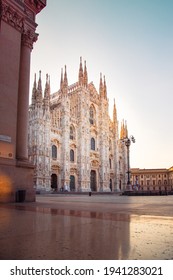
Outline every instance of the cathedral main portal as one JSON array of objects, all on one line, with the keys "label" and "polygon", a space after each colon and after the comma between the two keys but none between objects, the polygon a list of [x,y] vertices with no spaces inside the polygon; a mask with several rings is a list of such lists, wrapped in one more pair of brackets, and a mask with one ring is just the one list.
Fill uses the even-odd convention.
[{"label": "cathedral main portal", "polygon": [[95,170],[91,170],[90,177],[90,185],[91,191],[97,191],[97,186],[96,175],[96,171]]}]

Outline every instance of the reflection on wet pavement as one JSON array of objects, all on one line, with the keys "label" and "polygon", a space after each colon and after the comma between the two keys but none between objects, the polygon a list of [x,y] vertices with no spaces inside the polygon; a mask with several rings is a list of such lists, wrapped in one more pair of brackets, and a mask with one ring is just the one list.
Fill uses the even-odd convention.
[{"label": "reflection on wet pavement", "polygon": [[[137,201],[130,198],[128,208],[126,204],[127,214],[122,212],[118,213],[118,209],[124,200],[124,198],[119,197],[115,199],[117,203],[113,203],[109,198],[96,198],[92,208],[88,199],[80,197],[76,203],[75,199],[65,198],[66,205],[62,210],[60,203],[56,203],[64,199],[54,197],[52,204],[48,198],[44,198],[45,203],[32,203],[0,205],[0,259],[99,259],[173,259],[173,216],[163,216],[161,210],[156,213],[161,215],[139,215],[137,211],[135,215],[130,212],[136,202]],[[80,210],[72,208],[78,208],[77,203],[83,205],[83,211],[81,206]],[[173,202],[173,196],[171,201],[169,197],[169,203]],[[140,205],[144,208],[145,203]],[[158,199],[156,203],[158,206]]]}]

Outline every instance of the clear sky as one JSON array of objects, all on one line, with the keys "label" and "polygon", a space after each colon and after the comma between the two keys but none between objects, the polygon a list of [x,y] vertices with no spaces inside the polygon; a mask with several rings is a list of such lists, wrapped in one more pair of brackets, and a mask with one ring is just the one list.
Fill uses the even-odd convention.
[{"label": "clear sky", "polygon": [[115,97],[119,122],[123,119],[127,120],[129,134],[135,137],[136,143],[131,145],[131,167],[148,168],[170,168],[173,164],[173,129],[172,125],[173,115],[173,0],[47,0],[47,6],[37,17],[39,38],[32,52],[31,75],[31,88],[34,80],[34,73],[42,69],[42,79],[44,85],[46,73],[51,75],[51,93],[59,90],[61,68],[66,64],[69,84],[75,83],[78,78],[78,74],[80,55],[87,63],[89,81],[93,81],[97,89],[99,88],[99,77],[101,72],[106,76],[110,113],[112,118],[113,102]]}]

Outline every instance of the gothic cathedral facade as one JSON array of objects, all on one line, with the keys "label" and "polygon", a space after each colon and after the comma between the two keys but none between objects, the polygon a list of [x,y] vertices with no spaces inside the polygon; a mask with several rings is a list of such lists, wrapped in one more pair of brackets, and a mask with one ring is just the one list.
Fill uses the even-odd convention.
[{"label": "gothic cathedral facade", "polygon": [[88,83],[88,78],[86,62],[82,63],[82,59],[80,59],[78,81],[72,85],[68,85],[67,72],[65,65],[65,72],[61,71],[60,89],[56,92],[50,95],[50,80],[48,74],[46,77],[46,83],[43,95],[42,88],[41,71],[39,75],[38,83],[35,78],[32,93],[32,101],[29,110],[29,159],[35,165],[34,186],[37,190],[43,190],[48,191],[52,189],[59,191],[65,187],[71,191],[85,192],[87,191],[106,192],[124,190],[127,182],[127,154],[125,145],[121,139],[127,137],[127,125],[122,122],[121,127],[120,136],[119,136],[116,106],[114,100],[113,117],[111,120],[108,112],[109,108],[107,93],[107,88],[105,78],[100,75],[99,93],[92,82]]}]

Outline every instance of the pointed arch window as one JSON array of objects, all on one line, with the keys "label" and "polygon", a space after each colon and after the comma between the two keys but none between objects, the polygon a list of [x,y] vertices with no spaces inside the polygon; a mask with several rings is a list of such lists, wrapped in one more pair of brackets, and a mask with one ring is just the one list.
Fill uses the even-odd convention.
[{"label": "pointed arch window", "polygon": [[70,161],[73,162],[74,162],[74,150],[72,148],[70,151]]},{"label": "pointed arch window", "polygon": [[70,126],[70,139],[73,140],[75,139],[75,130],[73,126]]},{"label": "pointed arch window", "polygon": [[93,106],[90,107],[89,116],[89,120],[91,125],[95,124],[95,110]]},{"label": "pointed arch window", "polygon": [[52,145],[52,157],[53,159],[57,159],[57,147],[54,145]]},{"label": "pointed arch window", "polygon": [[95,140],[92,136],[91,141],[91,150],[95,150]]}]

